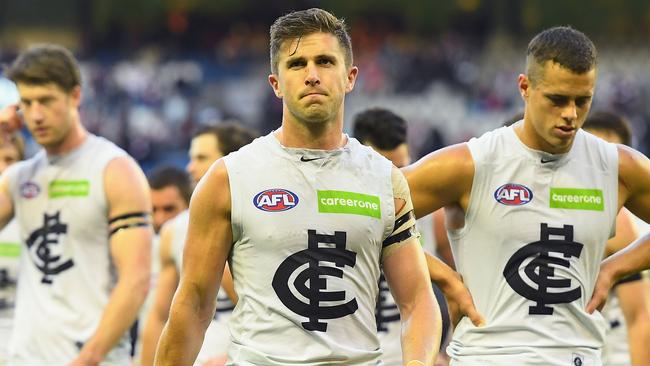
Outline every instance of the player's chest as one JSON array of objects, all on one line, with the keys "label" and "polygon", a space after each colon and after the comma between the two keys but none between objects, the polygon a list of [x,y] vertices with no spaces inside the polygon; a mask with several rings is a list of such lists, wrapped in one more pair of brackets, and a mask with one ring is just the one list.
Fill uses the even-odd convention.
[{"label": "player's chest", "polygon": [[16,213],[23,226],[33,226],[44,225],[48,222],[65,220],[71,221],[92,223],[94,219],[106,219],[104,194],[101,182],[94,178],[82,167],[63,169],[56,167],[46,167],[31,174],[22,175],[18,182],[18,193],[15,201]]},{"label": "player's chest", "polygon": [[241,212],[241,224],[246,235],[252,238],[259,246],[268,241],[270,247],[274,247],[279,243],[294,247],[308,246],[310,242],[325,242],[330,241],[341,247],[345,243],[346,248],[371,245],[379,248],[387,230],[388,224],[394,222],[394,205],[389,177],[380,177],[375,174],[364,175],[341,170],[327,171],[303,171],[295,170],[285,174],[276,174],[265,176],[261,179],[247,181],[241,188],[238,199]]}]

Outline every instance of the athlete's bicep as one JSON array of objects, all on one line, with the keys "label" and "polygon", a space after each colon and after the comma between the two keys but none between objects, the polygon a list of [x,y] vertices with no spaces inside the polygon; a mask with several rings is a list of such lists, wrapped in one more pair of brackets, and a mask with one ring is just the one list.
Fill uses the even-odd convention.
[{"label": "athlete's bicep", "polygon": [[401,310],[409,308],[419,295],[419,292],[423,290],[426,295],[431,289],[426,262],[422,248],[416,238],[411,238],[393,251],[390,256],[386,258],[382,264],[386,279],[397,304]]},{"label": "athlete's bicep", "polygon": [[474,175],[474,164],[470,151],[466,144],[457,144],[436,151],[429,154],[403,170],[410,188],[413,201],[414,211],[417,218],[424,216],[442,207],[454,204],[460,204],[464,209],[470,192]]},{"label": "athlete's bicep", "polygon": [[223,160],[219,160],[211,168],[195,190],[190,203],[190,215],[188,231],[184,250],[181,277],[181,287],[186,286],[193,289],[198,294],[202,304],[212,303],[216,297],[228,255],[232,246],[231,211],[231,201],[228,174]]},{"label": "athlete's bicep", "polygon": [[119,276],[123,278],[127,277],[138,281],[149,280],[151,251],[152,232],[149,213],[151,208],[150,194],[147,182],[143,172],[130,157],[119,157],[114,159],[107,165],[104,177],[104,184],[108,205],[108,217],[111,254]]}]

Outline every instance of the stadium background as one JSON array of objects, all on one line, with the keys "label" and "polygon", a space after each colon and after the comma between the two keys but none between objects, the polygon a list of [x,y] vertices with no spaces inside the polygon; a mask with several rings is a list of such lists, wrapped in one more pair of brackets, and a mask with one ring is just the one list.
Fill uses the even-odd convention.
[{"label": "stadium background", "polygon": [[[282,106],[268,85],[268,28],[275,18],[291,10],[320,7],[346,19],[351,28],[356,65],[361,69],[358,84],[346,101],[346,130],[351,131],[351,119],[357,112],[372,106],[385,106],[404,116],[411,124],[409,135],[416,157],[450,143],[461,141],[497,126],[524,108],[516,87],[516,77],[523,70],[526,44],[533,34],[548,26],[569,24],[587,33],[596,43],[600,53],[600,71],[593,109],[609,109],[624,114],[633,124],[636,147],[647,154],[650,150],[650,4],[647,0],[449,0],[435,1],[353,0],[312,1],[189,0],[0,0],[0,62],[9,63],[23,48],[38,42],[56,42],[71,48],[81,61],[84,82],[82,119],[88,130],[111,139],[130,152],[147,171],[160,162],[184,166],[191,133],[200,125],[233,119],[266,133],[280,124]],[[6,80],[0,79],[0,105],[15,97]]]}]

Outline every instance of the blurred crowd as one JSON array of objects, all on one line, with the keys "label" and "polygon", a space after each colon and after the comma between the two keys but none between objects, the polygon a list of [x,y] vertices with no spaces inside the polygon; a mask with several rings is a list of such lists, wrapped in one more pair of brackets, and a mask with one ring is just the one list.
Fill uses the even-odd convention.
[{"label": "blurred crowd", "polygon": [[[155,44],[129,52],[96,52],[80,55],[84,86],[83,92],[82,119],[90,131],[108,138],[127,150],[141,163],[145,171],[160,163],[184,165],[191,135],[199,127],[233,119],[264,134],[280,125],[282,102],[274,96],[268,84],[268,37],[263,27],[241,27],[233,30],[208,51],[184,51]],[[523,105],[516,87],[517,76],[524,68],[524,42],[512,36],[498,33],[480,40],[454,33],[428,38],[393,33],[355,24],[352,35],[355,48],[355,63],[361,68],[356,90],[348,96],[346,107],[346,130],[351,131],[351,120],[358,111],[375,106],[386,107],[405,117],[412,126],[409,137],[416,157],[450,143],[461,141],[493,128],[520,111]],[[650,108],[650,50],[646,47],[605,42],[597,45],[600,51],[599,79],[593,110],[607,109],[619,112],[629,119],[634,129],[634,145],[646,154],[650,152]],[[5,51],[0,57],[4,63],[11,61],[13,53]],[[8,90],[3,81],[0,90]]]}]

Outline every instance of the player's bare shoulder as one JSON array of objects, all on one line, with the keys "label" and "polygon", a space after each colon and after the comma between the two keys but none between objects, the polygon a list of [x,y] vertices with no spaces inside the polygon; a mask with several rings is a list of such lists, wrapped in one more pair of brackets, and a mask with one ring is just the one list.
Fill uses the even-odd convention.
[{"label": "player's bare shoulder", "polygon": [[231,198],[228,171],[224,159],[222,158],[215,161],[203,178],[199,182],[192,196],[190,205],[192,213],[196,212],[210,211],[211,215],[220,214],[226,216],[230,220],[231,204]]},{"label": "player's bare shoulder", "polygon": [[416,213],[420,211],[421,204],[431,201],[434,208],[451,205],[465,199],[470,193],[474,176],[475,167],[470,149],[466,143],[459,143],[430,153],[415,163],[402,169],[408,182],[416,209]]},{"label": "player's bare shoulder", "polygon": [[104,174],[104,185],[109,204],[112,208],[121,202],[129,206],[138,206],[138,208],[148,212],[150,205],[148,184],[144,174],[136,162],[128,155],[114,157],[107,165]]}]

